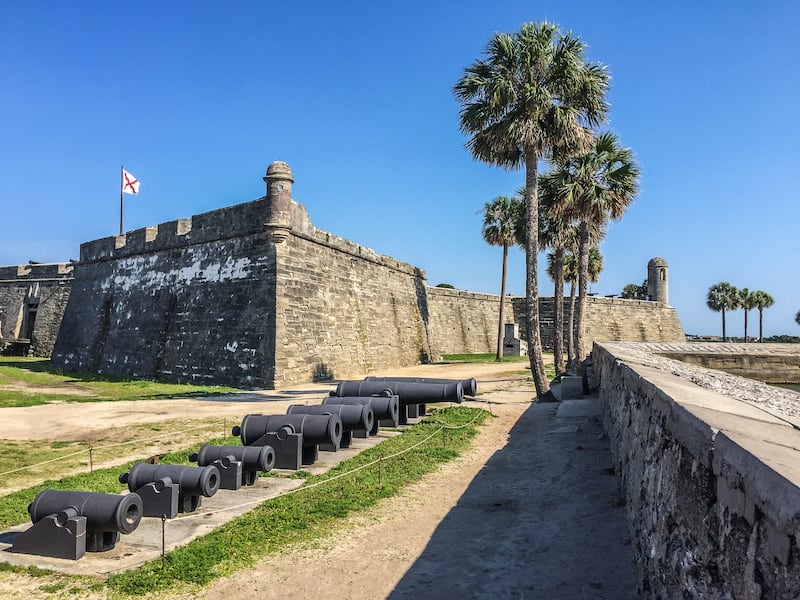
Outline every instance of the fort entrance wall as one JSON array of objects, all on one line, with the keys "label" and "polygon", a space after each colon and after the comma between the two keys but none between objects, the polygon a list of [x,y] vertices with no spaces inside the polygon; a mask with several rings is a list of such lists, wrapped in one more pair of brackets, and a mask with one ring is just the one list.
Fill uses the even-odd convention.
[{"label": "fort entrance wall", "polygon": [[69,263],[35,264],[0,267],[0,351],[15,354],[25,354],[41,357],[49,357],[55,344],[63,314],[69,297],[73,275],[73,265]]}]

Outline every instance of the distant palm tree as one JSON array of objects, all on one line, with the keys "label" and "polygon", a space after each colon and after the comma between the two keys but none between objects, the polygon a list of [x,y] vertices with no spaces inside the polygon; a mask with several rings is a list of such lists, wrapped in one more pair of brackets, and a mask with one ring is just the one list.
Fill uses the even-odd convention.
[{"label": "distant palm tree", "polygon": [[772,306],[775,302],[773,297],[765,291],[757,290],[751,294],[754,298],[754,307],[759,310],[759,342],[763,341],[763,310]]},{"label": "distant palm tree", "polygon": [[553,172],[540,178],[544,181],[543,189],[551,189],[556,198],[552,211],[579,220],[579,255],[577,329],[576,350],[579,362],[586,356],[585,339],[584,307],[587,291],[589,251],[591,246],[593,229],[605,226],[609,219],[620,219],[638,192],[639,168],[630,149],[622,147],[614,133],[604,132],[597,137],[594,145],[589,152],[560,162]]},{"label": "distant palm tree", "polygon": [[496,360],[502,361],[503,357],[504,317],[504,307],[505,303],[508,248],[516,244],[518,240],[518,232],[520,225],[524,220],[524,203],[521,198],[515,197],[500,196],[489,202],[485,203],[483,210],[482,235],[484,240],[491,245],[501,246],[503,251],[498,333]]},{"label": "distant palm tree", "polygon": [[755,292],[750,292],[748,288],[743,288],[739,290],[739,305],[744,311],[744,339],[746,343],[748,340],[748,311],[756,307],[756,302],[754,296]]},{"label": "distant palm tree", "polygon": [[726,328],[726,310],[733,310],[739,307],[739,294],[737,289],[728,282],[721,282],[710,287],[707,294],[707,306],[713,311],[722,313],[722,333],[723,341],[727,341]]},{"label": "distant palm tree", "polygon": [[526,323],[528,336],[530,365],[538,398],[542,401],[555,399],[545,376],[539,327],[537,268],[538,250],[538,163],[541,158],[563,158],[588,149],[594,138],[592,129],[605,120],[609,108],[605,96],[609,84],[609,75],[602,65],[586,62],[584,55],[586,46],[575,36],[561,33],[555,24],[543,23],[525,23],[516,33],[495,33],[487,46],[483,58],[469,66],[454,87],[454,94],[461,104],[460,129],[469,136],[466,146],[477,160],[508,169],[525,168],[526,238]]},{"label": "distant palm tree", "polygon": [[800,312],[799,310],[795,317],[795,320],[798,325],[800,325]]}]

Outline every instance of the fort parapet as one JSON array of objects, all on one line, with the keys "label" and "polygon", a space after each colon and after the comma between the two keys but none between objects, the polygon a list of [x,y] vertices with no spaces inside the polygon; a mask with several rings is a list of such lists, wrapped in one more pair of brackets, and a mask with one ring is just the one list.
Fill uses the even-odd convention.
[{"label": "fort parapet", "polygon": [[[672,360],[664,355],[692,355],[694,344],[650,344],[610,343],[593,345],[593,367],[617,473],[621,479],[635,559],[641,571],[641,598],[793,598],[800,589],[800,486],[800,402],[796,393],[726,373]],[[800,356],[800,347],[764,347],[760,355]],[[721,360],[744,350],[721,344],[705,353],[718,355]]]}]

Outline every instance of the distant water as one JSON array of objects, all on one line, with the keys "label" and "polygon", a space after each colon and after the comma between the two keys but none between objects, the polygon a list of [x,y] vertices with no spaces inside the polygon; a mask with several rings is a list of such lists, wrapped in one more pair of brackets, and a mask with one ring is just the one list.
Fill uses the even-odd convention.
[{"label": "distant water", "polygon": [[777,387],[778,387],[790,390],[800,394],[800,384],[774,384],[776,388]]}]

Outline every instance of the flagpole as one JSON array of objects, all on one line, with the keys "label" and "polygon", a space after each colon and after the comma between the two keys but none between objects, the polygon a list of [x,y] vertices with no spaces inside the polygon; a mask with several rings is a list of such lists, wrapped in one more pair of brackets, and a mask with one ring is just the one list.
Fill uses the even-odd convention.
[{"label": "flagpole", "polygon": [[123,174],[124,166],[120,166],[120,214],[119,235],[121,236],[123,233],[123,184],[124,186],[123,178]]}]

